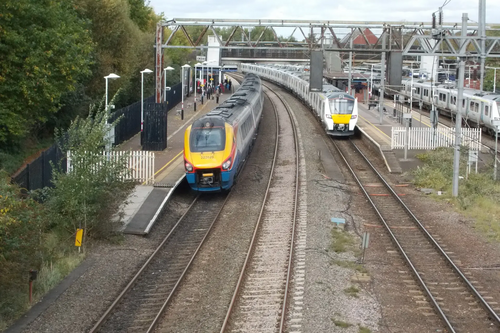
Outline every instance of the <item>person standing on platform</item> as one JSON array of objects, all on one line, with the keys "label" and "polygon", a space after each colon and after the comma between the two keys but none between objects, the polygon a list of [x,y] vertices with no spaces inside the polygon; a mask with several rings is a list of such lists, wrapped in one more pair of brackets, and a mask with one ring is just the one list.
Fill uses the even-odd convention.
[{"label": "person standing on platform", "polygon": [[231,79],[229,79],[228,84],[228,89],[231,94],[232,91],[232,83]]},{"label": "person standing on platform", "polygon": [[216,97],[216,104],[220,103],[219,102],[219,97],[220,95],[219,90],[218,88],[215,95]]}]

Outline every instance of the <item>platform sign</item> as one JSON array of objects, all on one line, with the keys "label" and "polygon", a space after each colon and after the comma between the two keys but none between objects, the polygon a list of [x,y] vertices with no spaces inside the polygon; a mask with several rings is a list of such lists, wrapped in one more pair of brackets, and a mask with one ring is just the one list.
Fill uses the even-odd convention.
[{"label": "platform sign", "polygon": [[196,56],[196,60],[200,62],[205,61],[206,61],[206,57],[204,56]]},{"label": "platform sign", "polygon": [[83,233],[83,229],[79,228],[81,229],[77,229],[75,242],[75,246],[80,247],[81,247],[82,243]]}]

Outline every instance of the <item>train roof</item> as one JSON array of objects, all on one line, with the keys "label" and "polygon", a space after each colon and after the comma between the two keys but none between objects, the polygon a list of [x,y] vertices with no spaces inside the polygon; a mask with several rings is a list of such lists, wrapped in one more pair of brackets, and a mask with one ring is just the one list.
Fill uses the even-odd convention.
[{"label": "train roof", "polygon": [[249,101],[253,99],[255,95],[260,93],[261,80],[257,75],[249,73],[245,75],[241,85],[230,97],[206,114],[202,119],[205,117],[219,117],[230,123],[232,123],[239,115],[243,107],[250,104]]}]

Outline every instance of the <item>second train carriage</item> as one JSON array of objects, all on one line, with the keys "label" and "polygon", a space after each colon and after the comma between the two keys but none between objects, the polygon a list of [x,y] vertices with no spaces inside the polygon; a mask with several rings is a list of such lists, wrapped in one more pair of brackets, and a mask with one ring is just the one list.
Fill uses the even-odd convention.
[{"label": "second train carriage", "polygon": [[269,65],[241,64],[241,68],[244,73],[253,73],[258,75],[262,78],[272,81],[290,90],[310,107],[317,116],[323,125],[327,134],[334,136],[348,136],[353,135],[357,123],[358,113],[358,108],[357,99],[332,85],[324,84],[321,92],[309,92],[309,74],[308,69],[303,66],[279,65]]},{"label": "second train carriage", "polygon": [[[402,81],[404,97],[405,102],[408,102],[412,86],[414,90],[412,99],[413,103],[417,104],[421,101],[425,107],[430,108],[433,103],[439,111],[444,114],[451,117],[456,115],[458,109],[457,105],[458,91],[456,87],[453,83],[449,83],[435,84],[433,88],[430,82],[426,81],[406,79]],[[461,112],[463,119],[482,129],[493,136],[496,130],[492,124],[492,120],[496,119],[500,119],[499,113],[500,105],[500,94],[496,93],[481,92],[475,89],[464,88]]]},{"label": "second train carriage", "polygon": [[203,192],[212,192],[230,189],[248,154],[253,143],[262,112],[264,100],[260,78],[253,74],[247,74],[237,91],[229,98],[204,116],[198,119],[186,129],[184,139],[184,162],[187,181],[193,190]]}]

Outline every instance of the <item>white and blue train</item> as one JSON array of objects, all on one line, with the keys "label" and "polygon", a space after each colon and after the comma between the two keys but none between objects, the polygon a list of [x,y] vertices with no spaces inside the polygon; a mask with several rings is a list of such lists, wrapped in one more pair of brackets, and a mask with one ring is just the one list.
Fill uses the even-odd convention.
[{"label": "white and blue train", "polygon": [[245,73],[253,73],[258,75],[263,79],[274,82],[284,87],[289,90],[311,108],[322,124],[327,134],[334,136],[349,136],[354,134],[358,118],[358,103],[356,98],[329,84],[323,84],[322,92],[313,92],[309,91],[309,73],[308,68],[303,66],[283,65],[271,65],[241,64],[241,71]]},{"label": "white and blue train", "polygon": [[[406,79],[402,82],[405,101],[408,102],[412,85],[413,89],[412,103],[417,104],[421,101],[424,107],[431,109],[432,101],[442,115],[444,114],[450,117],[455,117],[457,112],[457,89],[454,83],[442,83],[431,87],[431,83],[427,81]],[[490,135],[494,135],[495,130],[491,120],[500,119],[499,113],[500,103],[500,94],[489,92],[481,92],[475,89],[464,88],[461,112],[463,119],[473,126],[481,128]]]}]

